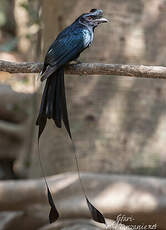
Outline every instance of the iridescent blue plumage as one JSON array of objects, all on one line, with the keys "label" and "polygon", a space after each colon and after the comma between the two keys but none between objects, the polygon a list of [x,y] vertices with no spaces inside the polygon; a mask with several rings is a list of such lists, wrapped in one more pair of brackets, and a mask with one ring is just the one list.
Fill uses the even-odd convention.
[{"label": "iridescent blue plumage", "polygon": [[[51,73],[55,71],[59,68],[64,65],[68,62],[73,60],[77,58],[83,50],[87,48],[92,42],[93,38],[93,32],[91,27],[88,28],[84,26],[78,22],[75,22],[75,24],[73,24],[60,33],[56,40],[55,40],[49,48],[46,55],[44,63],[44,67],[42,72],[42,76],[41,80],[44,80],[49,77]],[[44,72],[46,69],[46,73]],[[48,73],[47,71],[49,71],[49,75]]]},{"label": "iridescent blue plumage", "polygon": [[75,24],[62,31],[60,34],[50,47],[47,53],[45,60],[45,64],[48,64],[52,66],[57,65],[57,64],[62,65],[71,60],[75,59],[84,49],[88,47],[88,46],[92,41],[93,36],[92,35],[92,31],[89,30],[85,28],[81,28],[84,26],[80,25]]}]

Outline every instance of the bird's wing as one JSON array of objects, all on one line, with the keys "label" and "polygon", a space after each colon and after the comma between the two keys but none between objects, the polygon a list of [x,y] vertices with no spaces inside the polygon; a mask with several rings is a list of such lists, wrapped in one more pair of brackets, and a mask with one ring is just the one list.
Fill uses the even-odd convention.
[{"label": "bird's wing", "polygon": [[46,79],[54,72],[62,66],[66,64],[68,62],[76,58],[84,49],[88,47],[89,43],[91,42],[91,38],[89,33],[88,31],[83,33],[80,29],[75,31],[71,31],[65,36],[60,37],[55,40],[48,50],[46,55],[44,65],[45,63],[45,70],[41,75],[41,79],[42,81]]}]

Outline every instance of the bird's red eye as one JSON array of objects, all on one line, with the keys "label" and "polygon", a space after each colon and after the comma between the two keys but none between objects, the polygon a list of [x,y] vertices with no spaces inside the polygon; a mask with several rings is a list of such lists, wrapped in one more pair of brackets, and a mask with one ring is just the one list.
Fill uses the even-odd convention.
[{"label": "bird's red eye", "polygon": [[92,17],[90,16],[87,17],[88,20],[92,20]]}]

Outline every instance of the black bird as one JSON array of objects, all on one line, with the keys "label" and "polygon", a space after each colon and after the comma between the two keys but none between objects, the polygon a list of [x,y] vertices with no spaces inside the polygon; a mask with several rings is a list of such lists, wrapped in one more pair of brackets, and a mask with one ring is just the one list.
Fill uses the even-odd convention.
[{"label": "black bird", "polygon": [[[36,123],[39,126],[38,141],[46,125],[47,119],[53,119],[53,120],[58,128],[61,128],[62,124],[62,120],[67,131],[72,141],[72,137],[69,124],[66,103],[65,89],[64,80],[64,65],[69,62],[73,60],[77,59],[82,51],[90,46],[93,40],[94,29],[100,24],[108,22],[108,20],[103,17],[103,11],[99,9],[92,9],[89,13],[85,13],[78,17],[71,25],[66,28],[57,36],[56,40],[52,43],[47,52],[45,58],[43,68],[41,72],[41,81],[44,81],[46,78],[46,83],[42,97],[40,109],[38,117]],[[48,187],[47,183],[46,183],[48,191],[48,197],[51,208],[50,217],[50,222],[55,221],[59,216],[54,204],[51,194]],[[100,218],[100,214],[102,215],[96,208],[95,212],[97,213],[93,213],[95,207],[91,205],[91,204],[86,197],[93,219],[99,222],[105,223],[104,219]]]}]

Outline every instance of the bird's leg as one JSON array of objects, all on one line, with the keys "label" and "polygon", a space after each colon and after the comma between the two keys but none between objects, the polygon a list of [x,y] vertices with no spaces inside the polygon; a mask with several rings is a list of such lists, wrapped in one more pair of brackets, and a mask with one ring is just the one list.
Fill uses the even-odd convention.
[{"label": "bird's leg", "polygon": [[80,60],[76,59],[74,60],[75,64],[82,64],[82,62]]}]

